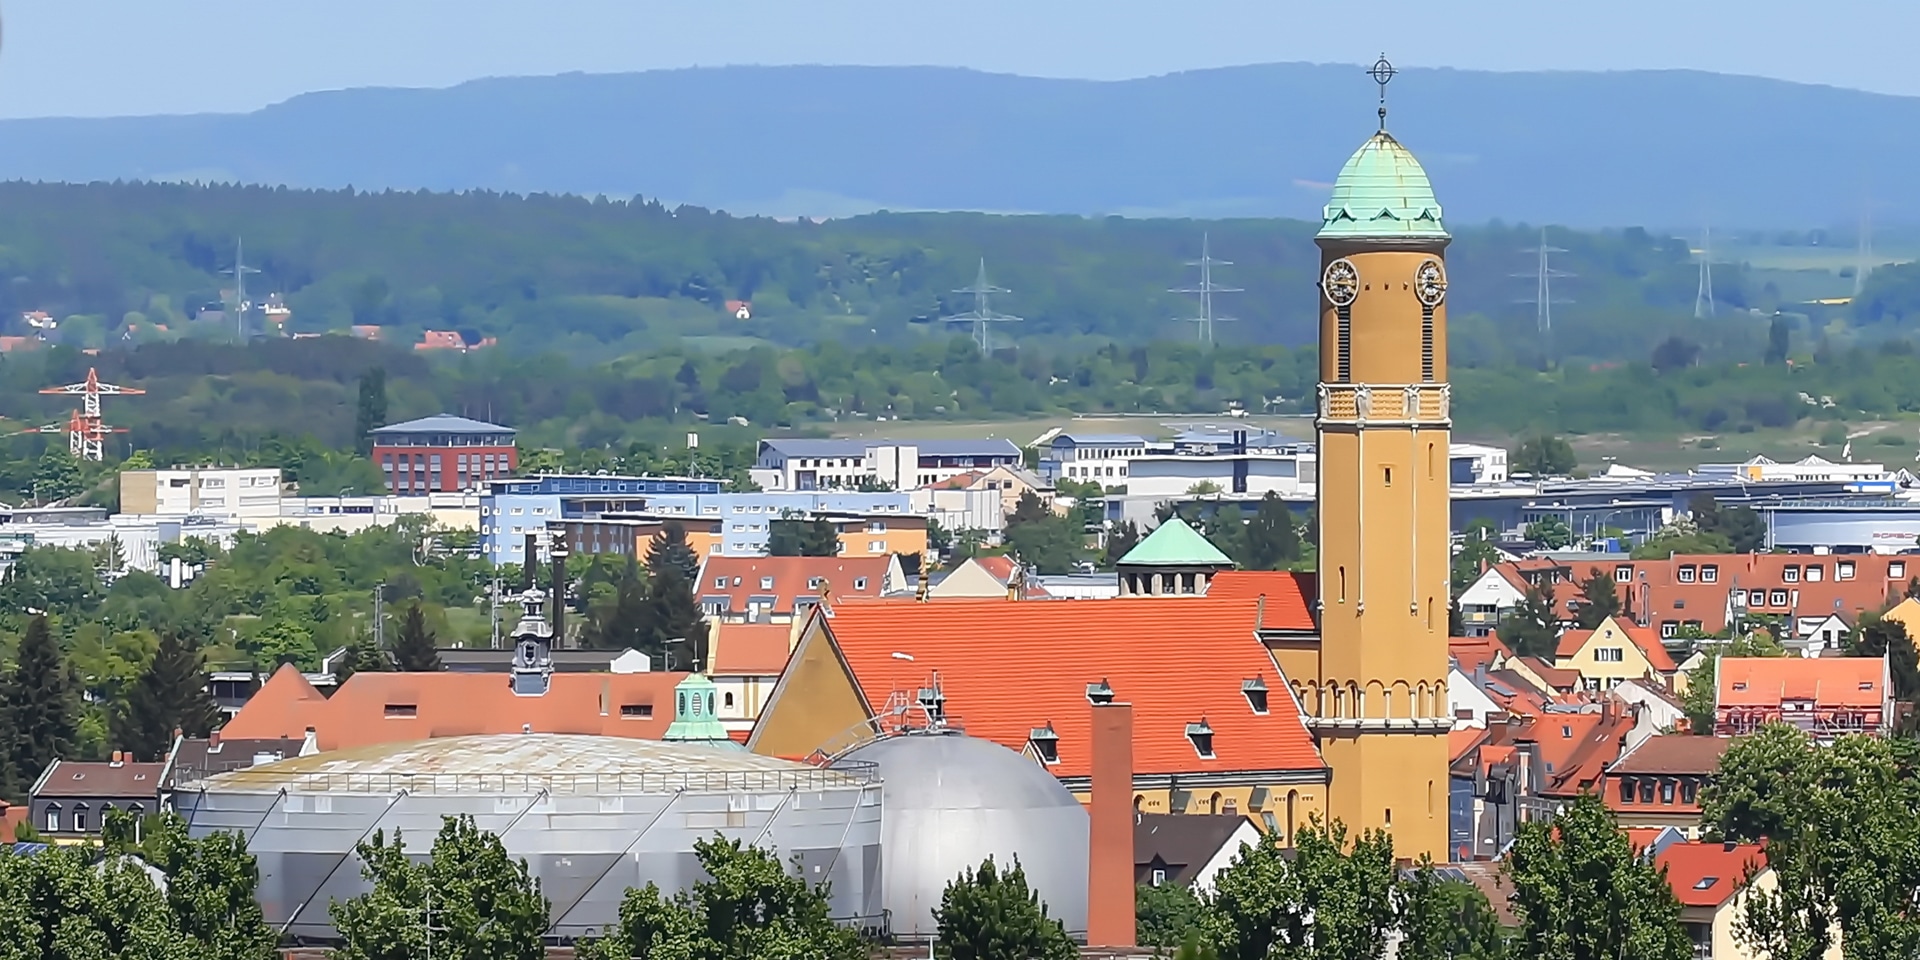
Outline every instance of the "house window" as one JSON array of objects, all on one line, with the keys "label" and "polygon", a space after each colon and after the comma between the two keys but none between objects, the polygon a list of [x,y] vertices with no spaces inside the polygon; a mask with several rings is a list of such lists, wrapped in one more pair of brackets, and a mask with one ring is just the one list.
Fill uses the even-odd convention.
[{"label": "house window", "polygon": [[620,709],[620,716],[624,719],[644,719],[651,718],[653,714],[653,708],[651,704],[623,704]]},{"label": "house window", "polygon": [[1654,801],[1654,794],[1655,784],[1652,779],[1642,779],[1638,782],[1639,792],[1639,802],[1643,804],[1652,804]]},{"label": "house window", "polygon": [[1854,578],[1855,570],[1855,566],[1853,562],[1847,561],[1841,561],[1836,564],[1836,580],[1850,580]]},{"label": "house window", "polygon": [[1167,877],[1166,870],[1159,868],[1154,868],[1151,873],[1151,884],[1156,887],[1163,885],[1166,881]]},{"label": "house window", "polygon": [[1675,790],[1675,783],[1671,780],[1666,780],[1661,782],[1660,793],[1660,803],[1670,805],[1674,802]]},{"label": "house window", "polygon": [[1208,724],[1204,720],[1199,723],[1188,724],[1186,733],[1189,739],[1201,759],[1214,759],[1213,732]]},{"label": "house window", "polygon": [[715,589],[724,589],[727,585],[727,578],[723,576],[715,577],[715,581],[714,585]]},{"label": "house window", "polygon": [[73,832],[84,832],[88,829],[87,820],[87,808],[83,805],[77,805],[73,813]]},{"label": "house window", "polygon": [[1691,566],[1682,566],[1678,568],[1677,578],[1679,582],[1686,583],[1691,583],[1695,581],[1695,568]]},{"label": "house window", "polygon": [[1268,711],[1268,689],[1262,679],[1257,678],[1243,682],[1243,691],[1253,712],[1257,715],[1266,715]]},{"label": "house window", "polygon": [[1626,583],[1631,582],[1632,576],[1632,568],[1626,565],[1616,566],[1615,575],[1616,582]]},{"label": "house window", "polygon": [[726,692],[723,696],[723,707],[730,708],[734,707],[735,699],[733,692]]},{"label": "house window", "polygon": [[1823,567],[1816,565],[1810,565],[1805,568],[1805,580],[1808,582],[1818,582],[1822,580],[1823,576]]},{"label": "house window", "polygon": [[1766,605],[1766,591],[1757,589],[1749,591],[1748,596],[1748,605],[1751,607],[1761,607]]},{"label": "house window", "polygon": [[1678,625],[1673,622],[1670,621],[1661,623],[1660,632],[1662,639],[1671,639],[1677,637],[1677,629]]},{"label": "house window", "polygon": [[1681,784],[1681,792],[1682,800],[1685,804],[1692,805],[1696,803],[1697,799],[1697,785],[1696,781],[1692,779],[1688,779]]},{"label": "house window", "polygon": [[1600,648],[1595,651],[1595,662],[1614,663],[1620,663],[1624,661],[1624,648]]},{"label": "house window", "polygon": [[56,805],[50,805],[45,812],[45,830],[51,833],[60,831],[60,808]]},{"label": "house window", "polygon": [[384,717],[389,718],[412,718],[417,717],[417,704],[386,704],[384,708]]},{"label": "house window", "polygon": [[769,590],[773,588],[773,577],[769,576],[764,576],[760,578],[760,589],[765,590]]},{"label": "house window", "polygon": [[1782,607],[1787,605],[1788,599],[1786,591],[1782,590],[1773,590],[1771,593],[1771,606]]},{"label": "house window", "polygon": [[1621,803],[1630,804],[1634,802],[1635,786],[1635,782],[1630,779],[1621,779],[1620,784],[1619,798]]},{"label": "house window", "polygon": [[1889,564],[1888,571],[1888,575],[1890,579],[1899,579],[1905,577],[1904,562],[1900,561],[1894,561]]},{"label": "house window", "polygon": [[1059,763],[1057,734],[1049,727],[1031,729],[1029,742],[1035,753],[1043,763],[1051,765]]},{"label": "house window", "polygon": [[1700,573],[1700,578],[1702,582],[1709,583],[1713,583],[1717,581],[1717,566],[1713,565],[1702,566]]},{"label": "house window", "polygon": [[853,581],[853,589],[857,591],[864,591],[867,587],[868,579],[865,577],[856,577]]},{"label": "house window", "polygon": [[1782,576],[1783,582],[1790,583],[1795,583],[1799,581],[1800,568],[1796,566],[1788,566],[1782,569]]}]

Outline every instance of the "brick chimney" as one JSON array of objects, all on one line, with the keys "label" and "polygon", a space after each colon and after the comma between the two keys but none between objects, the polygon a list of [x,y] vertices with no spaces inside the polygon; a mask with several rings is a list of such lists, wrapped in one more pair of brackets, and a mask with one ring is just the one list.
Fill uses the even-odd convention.
[{"label": "brick chimney", "polygon": [[1133,780],[1133,746],[1131,705],[1123,703],[1092,704],[1090,844],[1088,915],[1088,945],[1095,947],[1130,947],[1136,939]]}]

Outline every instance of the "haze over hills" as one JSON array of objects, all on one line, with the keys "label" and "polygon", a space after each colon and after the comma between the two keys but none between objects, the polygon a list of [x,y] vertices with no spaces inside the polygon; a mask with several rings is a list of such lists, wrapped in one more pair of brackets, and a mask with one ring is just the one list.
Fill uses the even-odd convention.
[{"label": "haze over hills", "polygon": [[[327,187],[637,194],[745,213],[841,216],[879,208],[1315,218],[1341,162],[1373,128],[1374,86],[1350,65],[1271,64],[1108,82],[1028,78],[944,68],[850,67],[746,67],[479,80],[443,90],[360,89],[308,94],[251,114],[0,121],[0,178],[33,180],[196,179]],[[1499,219],[1590,226],[1817,226],[1854,221],[1870,198],[1876,220],[1920,220],[1920,195],[1893,193],[1907,158],[1920,153],[1920,100],[1748,77],[1680,71],[1517,73],[1408,69],[1391,86],[1389,126],[1429,167],[1453,223]]]}]

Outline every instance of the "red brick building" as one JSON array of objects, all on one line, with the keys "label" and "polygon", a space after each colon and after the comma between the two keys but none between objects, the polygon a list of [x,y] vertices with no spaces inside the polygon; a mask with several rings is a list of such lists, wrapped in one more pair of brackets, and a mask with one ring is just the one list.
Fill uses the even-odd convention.
[{"label": "red brick building", "polygon": [[384,475],[388,492],[398,494],[420,494],[470,489],[481,481],[512,476],[519,462],[512,428],[449,415],[438,415],[379,428],[373,431],[372,459]]}]

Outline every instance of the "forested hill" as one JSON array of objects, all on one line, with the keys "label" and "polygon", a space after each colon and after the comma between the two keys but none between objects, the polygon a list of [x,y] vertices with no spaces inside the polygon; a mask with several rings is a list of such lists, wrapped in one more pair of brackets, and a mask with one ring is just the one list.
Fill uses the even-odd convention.
[{"label": "forested hill", "polygon": [[[1375,88],[1353,65],[1274,64],[1198,71],[1118,83],[1027,78],[941,68],[750,67],[482,80],[443,90],[360,89],[305,95],[248,115],[26,120],[1,123],[0,178],[67,181],[174,178],[323,187],[467,189],[647,195],[746,213],[822,216],[890,209],[955,209],[1090,214],[1316,216],[1339,165],[1372,129]],[[1904,183],[1906,159],[1920,153],[1920,100],[1697,71],[1512,73],[1408,69],[1392,85],[1390,125],[1431,171],[1452,223],[1497,218],[1592,225],[1807,227],[1854,221],[1873,185]],[[1912,221],[1920,211],[1920,193],[1872,196],[1878,218]]]}]

